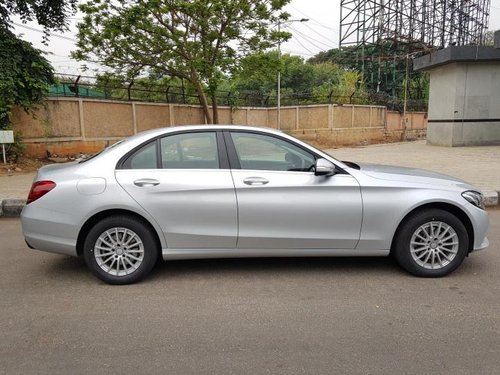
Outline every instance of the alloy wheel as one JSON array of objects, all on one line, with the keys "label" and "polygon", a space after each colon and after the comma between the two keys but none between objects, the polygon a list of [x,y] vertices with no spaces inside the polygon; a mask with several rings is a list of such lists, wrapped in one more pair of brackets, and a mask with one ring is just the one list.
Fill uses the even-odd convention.
[{"label": "alloy wheel", "polygon": [[450,264],[457,255],[459,248],[459,240],[457,232],[447,223],[440,221],[432,221],[423,224],[416,229],[411,238],[410,247],[410,252],[413,259],[418,265],[426,269],[434,270],[443,268]]},{"label": "alloy wheel", "polygon": [[139,268],[144,259],[144,245],[140,237],[133,231],[129,229],[121,227],[115,227],[107,230],[100,235],[96,241],[94,247],[94,256],[97,263],[100,268],[107,273],[114,276],[123,276],[131,274]]}]

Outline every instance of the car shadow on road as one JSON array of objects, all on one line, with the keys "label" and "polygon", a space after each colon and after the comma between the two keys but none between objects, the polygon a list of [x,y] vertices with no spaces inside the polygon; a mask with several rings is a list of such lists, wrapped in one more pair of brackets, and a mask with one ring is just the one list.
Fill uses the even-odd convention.
[{"label": "car shadow on road", "polygon": [[[228,276],[237,274],[248,275],[252,274],[259,275],[286,275],[300,273],[334,272],[338,274],[386,274],[401,275],[402,273],[390,257],[315,257],[311,258],[250,258],[179,260],[159,261],[146,280],[155,280],[184,278],[188,279],[194,276]],[[67,278],[73,280],[80,277],[84,278],[92,277],[82,258],[68,257],[59,257],[43,262],[47,265],[41,270],[46,276],[61,279]]]},{"label": "car shadow on road", "polygon": [[[375,278],[392,277],[399,278],[414,277],[402,270],[391,257],[313,257],[309,258],[245,258],[223,259],[179,260],[160,261],[143,283],[179,280],[189,280],[193,278],[272,277],[280,276],[287,277],[298,277],[298,275],[322,275],[326,274],[338,277],[349,275],[349,277]],[[82,258],[66,257],[58,257],[46,263],[46,267],[41,272],[47,277],[62,280],[73,281],[78,278],[87,280],[95,279],[87,268]],[[461,267],[451,275],[455,276],[474,275],[485,267],[481,260],[471,257],[464,262]]]},{"label": "car shadow on road", "polygon": [[236,274],[257,275],[283,275],[326,272],[340,274],[357,274],[402,275],[401,271],[390,257],[316,257],[312,258],[247,258],[192,260],[183,260],[159,262],[148,279],[154,280],[191,277],[195,275],[202,276],[232,275]]}]

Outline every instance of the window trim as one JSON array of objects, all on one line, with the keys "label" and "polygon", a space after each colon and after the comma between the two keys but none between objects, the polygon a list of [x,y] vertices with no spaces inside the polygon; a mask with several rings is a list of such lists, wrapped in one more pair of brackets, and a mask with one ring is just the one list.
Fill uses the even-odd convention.
[{"label": "window trim", "polygon": [[[275,134],[266,133],[262,133],[257,131],[249,130],[241,130],[224,130],[224,139],[226,143],[226,147],[229,158],[231,169],[248,170],[252,169],[243,169],[240,163],[236,148],[232,139],[231,133],[244,133],[272,137],[291,144],[306,152],[310,154],[314,157],[314,161],[322,157],[315,152],[293,141]],[[267,170],[261,170],[271,172],[306,173],[312,173],[307,171],[289,171]]]},{"label": "window trim", "polygon": [[216,137],[218,153],[219,161],[219,169],[230,169],[230,163],[226,145],[224,140],[223,133],[221,130],[217,130],[216,133]]},{"label": "window trim", "polygon": [[238,155],[233,141],[231,136],[230,131],[224,131],[223,134],[227,152],[229,161],[230,168],[233,169],[241,169],[241,167]]},{"label": "window trim", "polygon": [[177,135],[196,133],[215,133],[217,151],[219,162],[219,168],[215,169],[205,169],[208,170],[215,170],[228,169],[230,168],[230,164],[225,142],[222,134],[222,130],[218,129],[201,129],[196,130],[183,130],[161,134],[146,141],[135,147],[120,158],[115,167],[116,170],[139,170],[137,169],[128,168],[129,162],[128,164],[128,159],[143,148],[154,142],[156,149],[156,163],[157,165],[155,169],[160,170],[172,170],[167,168],[163,168],[161,158],[161,145],[160,143],[162,138]]}]

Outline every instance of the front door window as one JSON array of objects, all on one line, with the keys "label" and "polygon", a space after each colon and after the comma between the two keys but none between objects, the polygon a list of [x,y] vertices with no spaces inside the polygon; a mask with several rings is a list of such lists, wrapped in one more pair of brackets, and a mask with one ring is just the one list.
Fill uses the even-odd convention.
[{"label": "front door window", "polygon": [[315,160],[314,155],[291,143],[276,137],[250,133],[244,133],[232,132],[231,136],[236,149],[241,169],[254,170],[285,171],[310,171],[314,168]]}]

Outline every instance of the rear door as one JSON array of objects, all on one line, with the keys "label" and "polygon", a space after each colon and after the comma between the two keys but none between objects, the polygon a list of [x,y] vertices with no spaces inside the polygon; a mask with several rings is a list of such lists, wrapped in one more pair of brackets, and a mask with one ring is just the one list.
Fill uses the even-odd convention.
[{"label": "rear door", "polygon": [[221,134],[214,131],[192,131],[167,135],[153,140],[139,148],[125,159],[116,171],[116,177],[121,186],[147,211],[152,215],[162,228],[169,248],[191,248],[196,249],[235,248],[237,238],[237,211],[235,191]]}]

